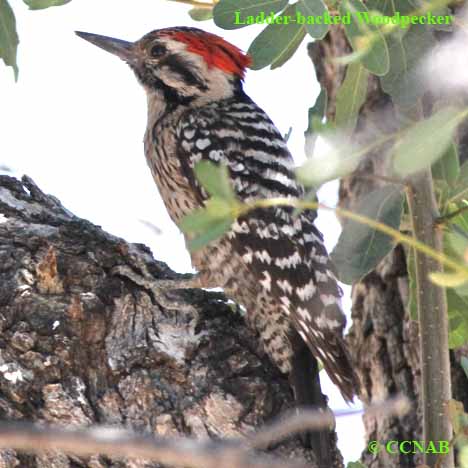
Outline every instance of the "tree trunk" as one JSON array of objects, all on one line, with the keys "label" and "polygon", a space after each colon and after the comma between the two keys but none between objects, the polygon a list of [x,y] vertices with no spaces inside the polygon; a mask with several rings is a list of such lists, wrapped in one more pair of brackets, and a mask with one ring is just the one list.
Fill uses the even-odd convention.
[{"label": "tree trunk", "polygon": [[[380,450],[374,454],[365,449],[362,455],[362,461],[366,467],[411,468],[422,462],[422,456],[418,454],[387,453],[383,445],[390,440],[421,440],[420,375],[418,324],[409,318],[407,307],[409,296],[409,288],[405,250],[398,245],[376,268],[352,288],[352,326],[347,338],[357,370],[363,384],[360,396],[365,405],[386,399],[398,393],[406,395],[413,403],[411,412],[401,418],[364,417],[367,442],[376,441],[380,444]],[[334,26],[325,39],[309,45],[309,54],[315,66],[317,77],[322,87],[326,89],[329,97],[327,112],[327,117],[332,120],[335,114],[336,94],[344,76],[344,68],[332,60],[351,52],[342,29]],[[369,135],[396,131],[396,121],[391,100],[381,89],[377,77],[370,75],[367,98],[361,109],[353,139],[360,143],[371,142]],[[353,175],[342,180],[340,186],[340,205],[352,210],[360,198],[382,184],[378,179]],[[468,399],[468,381],[459,364],[462,349],[452,359],[453,396],[466,404]],[[387,155],[380,148],[378,153],[368,154],[357,172],[385,176],[388,163]]]},{"label": "tree trunk", "polygon": [[[115,272],[116,267],[125,266],[142,275],[146,268],[154,278],[176,278],[166,265],[154,260],[148,248],[142,245],[130,244],[71,214],[53,197],[45,195],[26,177],[22,183],[10,177],[0,175],[0,241],[0,415],[6,420],[25,420],[62,426],[89,426],[95,424],[120,426],[155,435],[212,438],[242,437],[287,408],[292,400],[287,380],[271,364],[259,347],[257,338],[246,326],[239,310],[229,305],[220,294],[195,290],[182,293],[195,312],[183,314],[165,311],[156,301],[151,292]],[[85,459],[54,452],[35,454],[18,453],[12,450],[0,450],[0,467],[151,467],[160,465],[142,460],[114,460],[98,455]],[[273,451],[277,456],[306,458],[314,467],[312,452],[304,449],[296,438],[277,445]],[[336,467],[342,466],[341,454],[335,452]]]}]

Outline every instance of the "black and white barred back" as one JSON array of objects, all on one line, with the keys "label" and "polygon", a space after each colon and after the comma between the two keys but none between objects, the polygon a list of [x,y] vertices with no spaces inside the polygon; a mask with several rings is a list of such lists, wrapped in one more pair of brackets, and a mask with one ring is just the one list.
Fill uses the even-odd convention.
[{"label": "black and white barred back", "polygon": [[[223,240],[194,255],[194,262],[200,272],[210,271],[215,283],[225,289],[228,295],[246,307],[249,321],[259,333],[265,349],[282,372],[290,373],[298,335],[323,364],[333,382],[338,386],[346,400],[352,400],[357,385],[342,336],[346,320],[341,308],[341,292],[332,269],[322,236],[314,224],[315,212],[306,210],[298,216],[293,216],[291,207],[275,207],[267,209],[258,209],[237,221]],[[245,201],[261,198],[284,197],[302,197],[303,190],[294,177],[292,158],[280,133],[265,113],[243,93],[238,93],[234,98],[214,103],[186,112],[181,118],[177,126],[178,157],[193,190],[201,205],[206,196],[193,175],[193,168],[196,162],[204,160],[227,165],[235,192],[240,200]]]}]

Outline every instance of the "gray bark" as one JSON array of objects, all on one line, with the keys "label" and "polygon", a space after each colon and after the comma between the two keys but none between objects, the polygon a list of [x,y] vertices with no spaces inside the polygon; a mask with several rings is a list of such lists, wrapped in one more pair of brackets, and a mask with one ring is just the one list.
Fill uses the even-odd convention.
[{"label": "gray bark", "polygon": [[[287,379],[271,364],[262,351],[255,336],[246,326],[239,310],[227,303],[220,294],[194,290],[180,293],[193,307],[194,313],[178,313],[166,311],[158,304],[150,291],[113,272],[116,266],[127,266],[139,275],[146,268],[155,279],[178,277],[164,264],[155,260],[145,245],[130,244],[71,214],[54,197],[45,195],[26,177],[22,182],[7,176],[0,177],[0,252],[0,417],[9,420],[22,420],[63,426],[84,427],[96,424],[119,426],[155,435],[209,438],[242,437],[289,407],[292,400]],[[98,455],[85,459],[58,453],[28,454],[7,450],[0,450],[0,467],[151,467],[159,465],[143,460],[114,460]],[[303,449],[296,438],[274,447],[273,454],[280,456],[305,458],[314,467],[312,452]],[[336,451],[336,466],[341,466],[341,455]]]}]

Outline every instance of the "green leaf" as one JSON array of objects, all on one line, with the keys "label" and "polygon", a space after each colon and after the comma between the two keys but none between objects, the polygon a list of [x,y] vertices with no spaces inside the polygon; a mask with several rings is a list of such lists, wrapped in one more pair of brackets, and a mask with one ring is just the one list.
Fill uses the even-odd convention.
[{"label": "green leaf", "polygon": [[198,180],[205,189],[213,197],[206,201],[204,207],[196,210],[184,217],[179,223],[179,227],[187,236],[189,240],[188,245],[189,250],[194,251],[202,248],[211,242],[222,236],[230,227],[235,220],[235,215],[238,210],[238,203],[232,188],[229,176],[228,168],[222,164],[217,165],[209,161],[200,161],[195,166],[194,171]]},{"label": "green leaf", "polygon": [[468,298],[460,296],[453,289],[447,289],[447,297],[449,320],[449,346],[451,349],[460,347],[464,345],[468,342]]},{"label": "green leaf", "polygon": [[[310,17],[322,17],[329,12],[323,0],[299,0],[296,6],[297,11],[305,18]],[[316,39],[321,39],[325,36],[328,31],[329,25],[327,24],[307,24],[306,20],[305,28],[307,33],[312,37]]]},{"label": "green leaf", "polygon": [[383,90],[392,97],[393,101],[399,106],[408,108],[415,104],[418,99],[420,99],[427,90],[424,82],[418,72],[417,68],[421,59],[427,53],[434,42],[434,38],[430,29],[423,25],[412,25],[408,32],[399,31],[388,37],[389,50],[390,56],[390,68],[389,73],[382,77],[380,79]]},{"label": "green leaf", "polygon": [[209,229],[189,240],[187,244],[188,249],[192,252],[200,249],[204,247],[210,243],[216,240],[226,233],[229,229],[234,221],[233,219],[221,219],[216,222],[210,225],[210,229]]},{"label": "green leaf", "polygon": [[332,59],[332,61],[338,65],[342,66],[346,66],[352,63],[360,62],[362,58],[366,55],[367,51],[363,49],[360,50],[346,55],[345,55]]},{"label": "green leaf", "polygon": [[[393,248],[393,239],[386,235],[364,224],[349,219],[345,224],[337,244],[331,255],[332,259],[338,270],[339,279],[346,284],[352,284],[374,269],[378,264]],[[372,191],[362,198],[355,210],[358,213],[395,229],[399,229],[404,197],[398,188],[391,186],[386,186],[381,189]]]},{"label": "green leaf", "polygon": [[460,436],[458,435],[463,435],[464,430],[467,425],[467,415],[464,411],[464,406],[462,402],[453,399],[449,400],[447,405],[448,413],[449,418],[452,424],[455,435]]},{"label": "green leaf", "polygon": [[306,31],[304,30],[294,38],[280,55],[280,56],[271,63],[271,69],[279,68],[291,58],[299,47],[303,40],[306,35]]},{"label": "green leaf", "polygon": [[251,20],[250,24],[254,24],[256,16],[265,21],[266,17],[272,13],[277,13],[284,9],[288,3],[288,0],[220,0],[215,6],[213,12],[214,22],[218,27],[229,30],[242,28],[248,25],[249,16]]},{"label": "green leaf", "polygon": [[312,131],[312,117],[318,117],[321,121],[326,116],[327,108],[327,104],[328,98],[326,88],[321,88],[321,90],[315,101],[314,105],[309,110],[308,118],[309,124],[307,131],[310,132]]},{"label": "green leaf", "polygon": [[230,227],[235,220],[235,215],[237,203],[222,198],[212,197],[205,203],[205,207],[195,210],[183,218],[179,223],[179,227],[187,236],[189,240],[188,245],[189,250],[194,251],[203,247],[222,236]]},{"label": "green leaf", "polygon": [[310,124],[313,132],[320,134],[322,136],[328,136],[333,135],[333,133],[337,131],[336,127],[334,123],[329,121],[323,122],[323,119],[317,116],[313,116],[310,120]]},{"label": "green leaf", "polygon": [[455,186],[449,195],[451,201],[453,202],[465,199],[468,200],[468,161],[465,161],[460,168],[460,172],[455,184]]},{"label": "green leaf", "polygon": [[368,83],[368,71],[359,62],[348,64],[345,78],[337,93],[336,102],[336,113],[335,122],[337,126],[345,129],[345,131],[352,132],[356,125],[359,111],[366,98]]},{"label": "green leaf", "polygon": [[[449,256],[457,258],[463,259],[468,249],[468,212],[465,212],[456,217],[451,220],[455,225],[451,225],[452,229],[445,232],[444,239],[444,249]],[[461,226],[461,230],[457,228]]]},{"label": "green leaf", "polygon": [[448,107],[440,110],[427,119],[419,121],[407,130],[397,144],[393,160],[393,166],[396,173],[401,176],[406,176],[417,172],[432,165],[438,159],[443,155],[452,141],[453,134],[455,129],[465,116],[465,113],[453,107]]},{"label": "green leaf", "polygon": [[229,172],[227,166],[223,164],[215,164],[209,161],[200,161],[194,166],[194,171],[197,178],[201,184],[212,197],[216,197],[228,201],[232,201],[236,198],[234,194],[229,176]]},{"label": "green leaf", "polygon": [[450,187],[454,187],[455,184],[460,174],[460,168],[458,152],[457,147],[454,142],[452,142],[445,153],[432,167],[432,174],[434,178],[445,181]]},{"label": "green leaf", "polygon": [[[258,70],[276,62],[276,66],[280,63],[284,63],[283,57],[290,58],[305,36],[305,27],[296,23],[290,24],[270,24],[256,37],[250,46],[248,52],[251,56],[253,60],[252,69]],[[295,5],[290,5],[281,15],[295,17]]]},{"label": "green leaf", "polygon": [[19,41],[16,29],[16,22],[14,14],[7,0],[0,0],[0,58],[2,58],[5,64],[12,67],[14,71],[15,81],[18,77],[18,69],[16,60],[17,48]]},{"label": "green leaf", "polygon": [[461,438],[461,441],[457,443],[457,446],[459,446],[459,453],[457,459],[457,463],[458,461],[459,468],[468,468],[468,446],[466,442],[464,434]]},{"label": "green leaf", "polygon": [[213,9],[211,8],[193,8],[188,12],[190,17],[195,21],[204,21],[209,20],[213,18]]},{"label": "green leaf", "polygon": [[[429,7],[430,12],[435,16],[454,16],[447,5],[434,6],[440,2],[433,0],[420,0],[419,2],[415,2],[414,8],[418,9],[422,7]],[[434,30],[445,31],[453,31],[453,24],[437,24],[433,25],[426,25]],[[449,3],[448,1],[445,3]]]},{"label": "green leaf", "polygon": [[468,300],[468,285],[466,284],[463,285],[455,288],[453,288],[455,292],[466,300]]},{"label": "green leaf", "polygon": [[312,156],[314,151],[315,145],[318,135],[314,125],[314,120],[322,121],[326,115],[327,109],[327,102],[328,98],[326,89],[322,88],[315,102],[314,106],[309,109],[308,118],[308,127],[304,134],[305,136],[305,152],[308,157]]},{"label": "green leaf", "polygon": [[212,224],[225,219],[232,218],[233,206],[226,200],[214,197],[207,200],[204,206],[194,210],[187,215],[183,217],[179,224],[179,226],[184,233],[190,234],[199,233],[208,230]]},{"label": "green leaf", "polygon": [[449,196],[450,189],[446,181],[438,178],[433,178],[434,191],[437,202],[438,205],[442,214],[445,214],[446,212],[449,201],[448,194]]},{"label": "green leaf", "polygon": [[36,10],[43,9],[55,6],[60,6],[68,3],[72,0],[23,0],[24,3],[28,5],[31,10]]},{"label": "green leaf", "polygon": [[[451,219],[450,230],[446,231],[444,237],[444,253],[453,258],[456,259],[463,264],[468,261],[468,212],[464,212]],[[468,299],[468,284],[465,283],[454,288],[456,293],[461,296]],[[450,208],[454,206],[454,210],[458,209],[459,205],[450,204]],[[461,207],[466,205],[461,205]]]},{"label": "green leaf", "polygon": [[[380,80],[383,90],[392,97],[394,103],[401,107],[412,107],[419,98],[425,93],[426,89],[420,77],[417,73],[417,67],[421,58],[433,47],[434,43],[433,31],[426,25],[412,25],[408,30],[398,28],[386,38],[389,50],[390,64],[388,73],[381,77]],[[416,7],[411,6],[407,0],[369,0],[365,3],[370,10],[377,10],[388,17],[396,14],[407,15],[412,13]]]},{"label": "green leaf", "polygon": [[452,399],[447,403],[448,416],[454,431],[455,436],[454,440],[459,451],[457,459],[457,468],[467,468],[468,466],[468,443],[467,437],[468,431],[467,432],[468,424],[468,415],[464,410],[464,406],[463,402]]},{"label": "green leaf", "polygon": [[350,18],[349,24],[344,24],[345,33],[355,52],[359,53],[364,51],[364,55],[360,58],[364,67],[370,72],[378,76],[385,75],[389,70],[390,63],[389,56],[389,52],[385,38],[380,30],[376,25],[368,24],[362,19],[365,15],[369,15],[369,11],[361,0],[343,0],[340,7],[340,12],[343,17],[349,14]]}]

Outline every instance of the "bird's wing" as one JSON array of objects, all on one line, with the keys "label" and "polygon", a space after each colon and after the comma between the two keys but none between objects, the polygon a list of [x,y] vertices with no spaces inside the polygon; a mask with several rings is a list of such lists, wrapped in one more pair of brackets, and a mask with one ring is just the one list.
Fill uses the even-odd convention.
[{"label": "bird's wing", "polygon": [[182,169],[201,199],[205,198],[197,182],[193,177],[193,167],[198,161],[205,160],[227,164],[236,194],[242,201],[262,197],[283,196],[298,197],[302,195],[302,187],[296,183],[293,172],[294,162],[281,135],[265,113],[252,102],[240,103],[233,102],[224,108],[213,106],[190,110],[179,120],[177,139],[179,143],[178,155],[181,155]]}]

